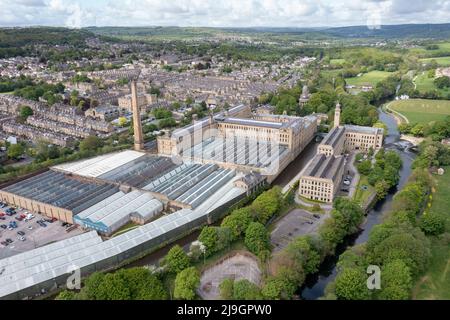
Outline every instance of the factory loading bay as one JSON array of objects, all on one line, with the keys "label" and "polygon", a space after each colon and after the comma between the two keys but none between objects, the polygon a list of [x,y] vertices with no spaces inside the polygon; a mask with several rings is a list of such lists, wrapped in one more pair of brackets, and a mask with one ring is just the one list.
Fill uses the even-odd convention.
[{"label": "factory loading bay", "polygon": [[27,251],[58,241],[81,234],[83,231],[74,225],[69,224],[46,217],[37,213],[31,212],[18,207],[8,206],[4,203],[0,201],[0,259],[6,258]]}]

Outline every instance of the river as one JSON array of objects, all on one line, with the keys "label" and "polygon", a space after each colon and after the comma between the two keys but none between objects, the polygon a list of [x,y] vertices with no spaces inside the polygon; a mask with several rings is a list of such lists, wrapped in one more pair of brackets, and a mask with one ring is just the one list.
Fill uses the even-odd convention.
[{"label": "river", "polygon": [[405,185],[412,171],[411,166],[416,154],[408,150],[408,148],[404,149],[397,146],[400,139],[400,135],[397,128],[397,124],[394,118],[380,109],[380,120],[388,126],[388,134],[385,139],[385,148],[397,150],[403,161],[403,166],[400,172],[400,180],[397,188],[390,193],[383,201],[378,202],[368,214],[366,219],[361,228],[362,229],[359,233],[347,237],[341,245],[339,245],[336,251],[336,255],[328,257],[321,265],[318,273],[311,275],[307,277],[304,284],[298,292],[301,298],[307,300],[314,300],[324,296],[324,292],[327,285],[335,279],[337,273],[336,266],[340,255],[349,247],[366,242],[373,227],[381,222],[383,214],[389,210],[392,204],[392,200],[395,193]]}]

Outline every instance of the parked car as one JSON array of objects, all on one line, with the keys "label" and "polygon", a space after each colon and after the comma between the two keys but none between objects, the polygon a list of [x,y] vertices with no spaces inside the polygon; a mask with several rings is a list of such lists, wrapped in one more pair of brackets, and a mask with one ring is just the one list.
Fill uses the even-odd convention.
[{"label": "parked car", "polygon": [[33,230],[33,227],[32,226],[28,226],[27,229],[29,230]]},{"label": "parked car", "polygon": [[0,216],[0,220],[6,220],[6,218],[2,216]]},{"label": "parked car", "polygon": [[8,246],[10,244],[8,242],[4,241],[0,243],[4,246]]},{"label": "parked car", "polygon": [[8,238],[9,239],[4,240],[9,244],[13,243],[13,240]]},{"label": "parked car", "polygon": [[16,217],[14,218],[18,221],[22,221],[25,220],[21,217]]},{"label": "parked car", "polygon": [[22,231],[18,231],[17,234],[21,236],[24,236],[25,234],[26,233]]},{"label": "parked car", "polygon": [[18,237],[18,240],[22,241],[26,241],[26,238],[22,236],[23,237]]},{"label": "parked car", "polygon": [[8,226],[4,224],[0,226],[2,229],[7,229],[8,227]]}]

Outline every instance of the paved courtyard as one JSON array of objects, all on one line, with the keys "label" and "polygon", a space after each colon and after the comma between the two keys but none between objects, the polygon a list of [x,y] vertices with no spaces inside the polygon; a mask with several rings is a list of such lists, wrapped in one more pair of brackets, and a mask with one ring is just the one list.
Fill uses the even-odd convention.
[{"label": "paved courtyard", "polygon": [[275,227],[271,233],[271,245],[272,243],[274,253],[281,250],[289,244],[293,239],[302,235],[309,234],[316,232],[318,228],[329,215],[321,213],[313,214],[305,210],[299,209],[294,209],[276,223]]},{"label": "paved courtyard", "polygon": [[246,279],[255,284],[259,285],[261,281],[261,272],[259,268],[257,260],[251,254],[243,252],[239,252],[231,256],[226,257],[202,273],[200,286],[197,293],[205,300],[216,300],[220,299],[220,292],[219,287],[223,280],[228,279],[239,280]]}]

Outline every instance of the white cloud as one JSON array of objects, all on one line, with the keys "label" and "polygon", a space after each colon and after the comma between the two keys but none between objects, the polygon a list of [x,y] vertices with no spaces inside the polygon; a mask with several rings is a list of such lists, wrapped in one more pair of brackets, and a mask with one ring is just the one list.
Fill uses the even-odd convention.
[{"label": "white cloud", "polygon": [[298,27],[389,24],[402,23],[428,23],[449,22],[448,11],[450,7],[450,0],[359,0],[343,0],[339,1],[329,0],[113,0],[0,0],[0,25],[6,26],[19,25],[55,25],[73,27],[79,27],[91,25],[145,26],[156,25],[201,26],[222,26],[229,27],[262,26]]}]

